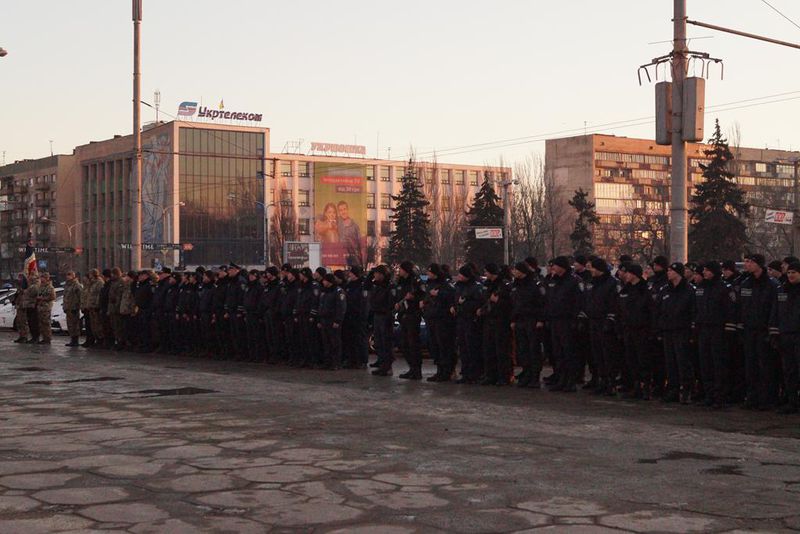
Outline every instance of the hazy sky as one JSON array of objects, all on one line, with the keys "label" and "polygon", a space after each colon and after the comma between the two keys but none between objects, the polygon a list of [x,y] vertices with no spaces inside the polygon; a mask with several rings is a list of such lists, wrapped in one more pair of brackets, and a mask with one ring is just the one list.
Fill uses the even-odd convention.
[{"label": "hazy sky", "polygon": [[[181,100],[196,100],[214,106],[224,97],[226,109],[261,112],[272,131],[271,150],[280,152],[287,141],[297,139],[364,144],[372,157],[380,138],[380,157],[403,158],[411,145],[424,158],[437,149],[440,161],[475,163],[515,162],[544,149],[543,138],[573,135],[599,130],[606,123],[652,116],[653,86],[637,84],[636,67],[669,51],[670,40],[672,0],[403,0],[274,1],[270,0],[144,0],[142,99],[151,102],[154,89],[161,89],[163,111],[174,115]],[[131,131],[132,30],[130,0],[2,0],[0,7],[0,43],[10,54],[0,60],[0,152],[6,151],[6,162],[48,155],[51,138],[56,152],[69,153],[75,145]],[[725,80],[715,67],[707,86],[708,124],[718,115],[726,129],[737,120],[745,146],[800,148],[797,120],[800,107],[800,51],[691,27],[689,37],[714,37],[690,42],[690,47],[725,59]],[[800,30],[759,0],[688,0],[690,18],[800,43]],[[716,113],[711,106],[792,92],[770,100],[794,98],[783,102]],[[796,22],[800,23],[800,1],[768,0]],[[617,135],[653,137],[652,124],[606,130]],[[509,146],[488,145],[447,152],[450,148],[528,136],[535,140]],[[143,120],[154,120],[153,110],[143,108]]]}]

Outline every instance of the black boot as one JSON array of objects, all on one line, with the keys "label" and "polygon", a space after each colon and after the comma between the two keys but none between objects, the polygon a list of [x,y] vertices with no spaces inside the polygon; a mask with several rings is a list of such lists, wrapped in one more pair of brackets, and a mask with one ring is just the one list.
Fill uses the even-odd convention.
[{"label": "black boot", "polygon": [[74,347],[79,346],[79,338],[77,337],[71,337],[71,339],[70,343],[68,343],[64,346],[70,347]]},{"label": "black boot", "polygon": [[384,366],[377,369],[373,370],[371,374],[375,376],[391,376],[393,373],[391,368],[392,367]]},{"label": "black boot", "polygon": [[26,343],[27,341],[27,337],[21,336],[20,336],[12,342],[17,343]]}]

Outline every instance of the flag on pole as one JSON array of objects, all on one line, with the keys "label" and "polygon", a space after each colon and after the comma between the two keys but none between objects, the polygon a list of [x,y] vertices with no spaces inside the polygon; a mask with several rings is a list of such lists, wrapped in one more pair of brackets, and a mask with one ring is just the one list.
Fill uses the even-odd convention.
[{"label": "flag on pole", "polygon": [[221,99],[219,105],[219,110],[223,110],[224,108],[224,101],[225,100]]},{"label": "flag on pole", "polygon": [[26,245],[25,253],[24,268],[25,275],[29,275],[37,271],[37,262],[35,253],[33,248],[32,241],[28,241]]}]

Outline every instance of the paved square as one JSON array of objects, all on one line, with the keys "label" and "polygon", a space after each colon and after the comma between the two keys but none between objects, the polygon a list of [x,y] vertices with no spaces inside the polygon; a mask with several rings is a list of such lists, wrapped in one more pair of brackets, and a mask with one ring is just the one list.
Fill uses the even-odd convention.
[{"label": "paved square", "polygon": [[58,337],[52,347],[15,346],[9,333],[0,333],[0,533],[79,532],[187,533],[206,532],[323,532],[400,534],[418,532],[719,532],[740,530],[774,532],[800,529],[800,418],[732,410],[721,412],[658,403],[625,402],[579,394],[568,395],[512,388],[421,383],[374,377],[363,371],[309,371],[270,366],[64,348]]}]

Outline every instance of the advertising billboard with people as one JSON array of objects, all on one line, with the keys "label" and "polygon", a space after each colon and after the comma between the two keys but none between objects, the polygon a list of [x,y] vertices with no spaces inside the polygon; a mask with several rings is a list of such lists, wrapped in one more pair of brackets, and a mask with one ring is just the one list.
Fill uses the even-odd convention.
[{"label": "advertising billboard with people", "polygon": [[321,256],[322,264],[329,267],[341,267],[365,264],[367,214],[366,207],[366,174],[364,165],[343,163],[315,163],[314,168],[315,191],[314,228],[315,241],[321,242]]}]

